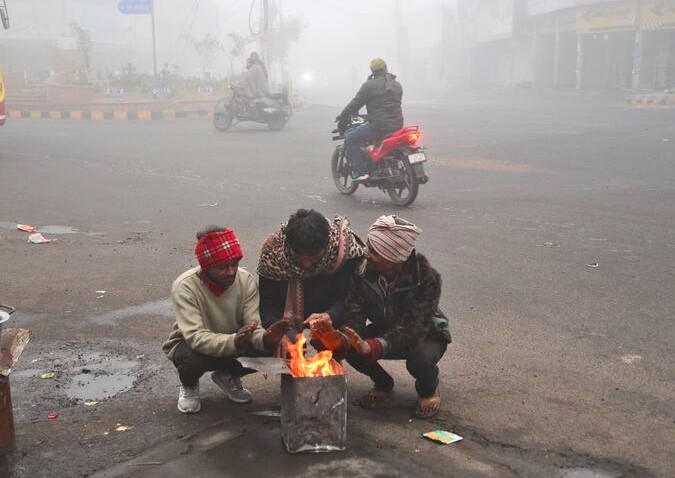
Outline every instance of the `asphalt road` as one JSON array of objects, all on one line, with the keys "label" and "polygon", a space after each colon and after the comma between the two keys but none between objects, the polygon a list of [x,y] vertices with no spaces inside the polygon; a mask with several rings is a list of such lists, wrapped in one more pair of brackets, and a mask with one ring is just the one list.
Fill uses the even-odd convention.
[{"label": "asphalt road", "polygon": [[[675,363],[673,321],[675,317],[675,111],[631,110],[595,96],[518,96],[503,98],[467,98],[410,104],[405,122],[421,124],[431,180],[410,208],[396,209],[381,192],[360,189],[352,196],[340,196],[329,179],[330,131],[338,106],[315,104],[298,110],[284,132],[270,132],[263,125],[241,124],[224,134],[214,131],[208,120],[101,123],[13,120],[0,130],[0,302],[17,307],[12,324],[32,329],[33,337],[11,377],[19,450],[3,463],[8,476],[215,476],[310,476],[408,476],[411,469],[420,476],[487,477],[671,477],[675,475]],[[402,363],[387,364],[397,377],[397,392],[390,408],[374,414],[349,407],[350,451],[344,454],[289,458],[277,442],[278,424],[251,414],[278,405],[278,381],[255,376],[247,381],[257,397],[251,406],[229,405],[209,381],[203,385],[204,407],[200,415],[185,417],[176,412],[177,376],[159,349],[172,324],[167,298],[171,281],[193,263],[194,232],[209,224],[229,225],[239,233],[246,255],[243,265],[254,271],[263,239],[300,206],[349,216],[360,234],[381,214],[396,212],[423,228],[418,247],[444,276],[442,307],[450,317],[454,341],[442,362],[442,412],[432,421],[409,420],[416,394]],[[444,447],[418,438],[421,431],[452,429],[466,440]],[[28,244],[14,223],[48,226],[43,234],[58,241],[41,245]],[[366,392],[369,383],[352,371],[348,376],[350,398]],[[114,396],[87,407],[82,401],[103,392]],[[140,464],[127,461],[144,456],[163,456]],[[55,379],[39,379],[40,372],[56,370]],[[223,475],[228,456],[238,457]]]}]

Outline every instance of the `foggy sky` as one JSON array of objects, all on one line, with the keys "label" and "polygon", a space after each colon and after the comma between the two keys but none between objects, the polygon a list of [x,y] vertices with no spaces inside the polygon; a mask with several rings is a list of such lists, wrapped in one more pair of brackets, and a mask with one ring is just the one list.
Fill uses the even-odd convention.
[{"label": "foggy sky", "polygon": [[[336,84],[352,86],[355,77],[361,82],[368,74],[368,63],[373,56],[387,59],[391,71],[400,73],[396,29],[396,0],[272,0],[280,4],[284,19],[299,18],[306,27],[297,42],[292,45],[287,64],[292,79],[299,85],[310,88]],[[0,42],[5,38],[26,38],[47,40],[54,43],[67,44],[66,25],[75,22],[90,32],[94,44],[115,47],[124,52],[121,57],[111,60],[93,50],[92,66],[108,70],[123,67],[122,60],[135,64],[139,71],[151,72],[151,34],[149,15],[122,15],[117,10],[117,0],[7,0],[12,24],[11,30],[0,33]],[[186,39],[201,39],[207,34],[215,36],[229,48],[228,33],[235,32],[245,35],[260,28],[260,0],[256,0],[250,24],[249,17],[253,0],[155,0],[158,65],[177,65],[182,75],[200,75],[204,67]],[[425,0],[412,2],[400,2],[400,24],[408,29],[410,55],[416,60],[432,61],[441,39],[441,7],[453,4],[451,0]],[[224,77],[230,70],[229,55],[220,54],[206,67],[216,75]],[[250,44],[248,51],[260,50],[259,45]],[[241,61],[234,66],[241,68]]]}]

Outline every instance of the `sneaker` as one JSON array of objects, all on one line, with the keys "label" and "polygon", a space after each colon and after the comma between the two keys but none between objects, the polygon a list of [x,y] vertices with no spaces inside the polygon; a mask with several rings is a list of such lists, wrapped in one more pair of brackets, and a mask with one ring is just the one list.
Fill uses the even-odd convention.
[{"label": "sneaker", "polygon": [[194,387],[186,387],[181,385],[179,391],[179,396],[177,404],[178,410],[183,413],[196,413],[200,411],[201,407],[199,392],[199,386],[198,384]]},{"label": "sneaker", "polygon": [[230,375],[220,371],[215,371],[210,375],[213,381],[226,395],[231,401],[238,403],[249,403],[252,399],[252,393],[247,389],[243,387],[240,377]]},{"label": "sneaker", "polygon": [[362,174],[355,177],[353,177],[353,181],[356,182],[361,182],[365,181],[369,179],[369,174],[365,173],[366,174]]}]

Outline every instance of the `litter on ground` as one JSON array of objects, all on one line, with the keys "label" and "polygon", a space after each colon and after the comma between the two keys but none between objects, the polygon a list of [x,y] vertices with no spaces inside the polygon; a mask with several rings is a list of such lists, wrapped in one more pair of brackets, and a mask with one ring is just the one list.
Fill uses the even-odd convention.
[{"label": "litter on ground", "polygon": [[37,244],[41,244],[48,243],[56,241],[56,239],[48,239],[44,237],[41,233],[36,232],[29,235],[28,240],[27,242]]},{"label": "litter on ground", "polygon": [[22,231],[30,233],[34,233],[37,232],[37,227],[24,224],[17,224],[17,229]]},{"label": "litter on ground", "polygon": [[433,441],[439,442],[445,444],[450,444],[459,441],[464,438],[451,432],[442,430],[435,430],[422,434],[422,436]]}]

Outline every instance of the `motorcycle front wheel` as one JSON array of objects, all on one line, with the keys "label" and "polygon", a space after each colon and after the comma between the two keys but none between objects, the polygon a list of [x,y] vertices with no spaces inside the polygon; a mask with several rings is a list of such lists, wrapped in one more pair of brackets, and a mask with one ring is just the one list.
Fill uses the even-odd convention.
[{"label": "motorcycle front wheel", "polygon": [[354,194],[359,184],[353,181],[351,177],[351,167],[350,163],[347,159],[343,147],[337,147],[332,155],[331,166],[331,170],[334,183],[339,192],[346,195]]},{"label": "motorcycle front wheel", "polygon": [[407,158],[402,156],[392,159],[392,167],[394,174],[399,177],[399,185],[387,189],[387,193],[394,204],[398,206],[408,206],[414,202],[418,194],[419,186],[411,164]]},{"label": "motorcycle front wheel", "polygon": [[269,120],[267,123],[269,129],[276,131],[283,129],[283,128],[288,121],[289,117],[285,116],[280,116]]},{"label": "motorcycle front wheel", "polygon": [[221,111],[214,112],[213,120],[213,124],[215,128],[219,131],[227,131],[231,127],[233,122],[233,118],[231,114],[226,110]]}]

